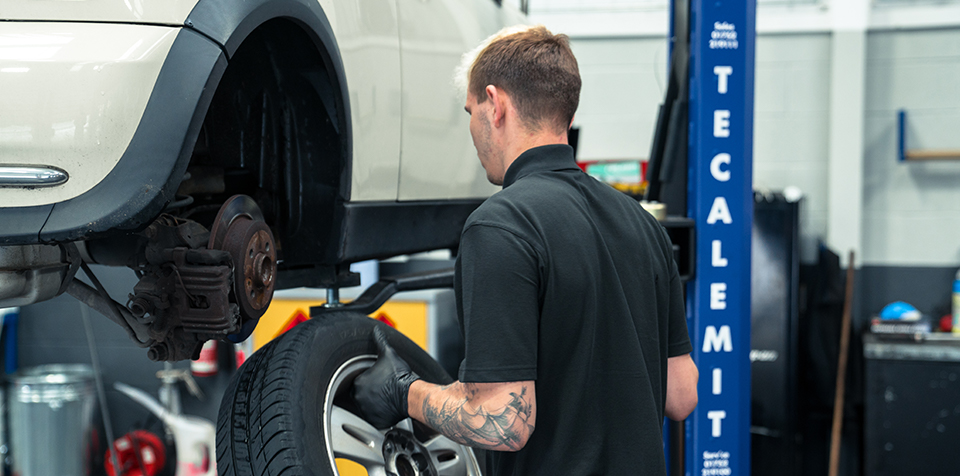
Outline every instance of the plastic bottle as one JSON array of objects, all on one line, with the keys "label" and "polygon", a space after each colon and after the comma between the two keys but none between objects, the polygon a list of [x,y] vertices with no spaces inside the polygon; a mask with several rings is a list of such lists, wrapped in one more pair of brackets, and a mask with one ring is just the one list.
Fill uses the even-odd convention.
[{"label": "plastic bottle", "polygon": [[960,336],[960,270],[958,270],[953,284],[952,303],[953,322],[952,329],[953,336]]}]

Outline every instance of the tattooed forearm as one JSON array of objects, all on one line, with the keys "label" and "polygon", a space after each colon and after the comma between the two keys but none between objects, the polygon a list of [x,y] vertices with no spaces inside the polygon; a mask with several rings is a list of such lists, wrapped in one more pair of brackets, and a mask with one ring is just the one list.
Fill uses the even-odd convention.
[{"label": "tattooed forearm", "polygon": [[466,384],[456,383],[451,386],[442,388],[443,392],[428,395],[423,399],[422,412],[426,423],[450,438],[462,444],[486,449],[516,451],[522,447],[534,429],[535,411],[528,399],[526,385],[520,388],[519,393],[509,391],[509,397],[497,400],[487,399],[483,404],[475,405],[477,390],[475,384]]}]

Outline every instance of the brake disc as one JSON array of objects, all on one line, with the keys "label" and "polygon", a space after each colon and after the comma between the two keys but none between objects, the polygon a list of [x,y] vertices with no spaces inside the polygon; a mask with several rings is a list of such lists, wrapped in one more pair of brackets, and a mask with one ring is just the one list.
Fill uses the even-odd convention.
[{"label": "brake disc", "polygon": [[273,235],[255,201],[247,195],[235,195],[226,201],[220,209],[212,226],[208,248],[228,251],[232,257],[234,268],[233,294],[240,309],[241,324],[242,328],[240,334],[228,336],[235,341],[240,341],[249,336],[258,319],[263,315],[272,299],[277,274],[276,249]]}]

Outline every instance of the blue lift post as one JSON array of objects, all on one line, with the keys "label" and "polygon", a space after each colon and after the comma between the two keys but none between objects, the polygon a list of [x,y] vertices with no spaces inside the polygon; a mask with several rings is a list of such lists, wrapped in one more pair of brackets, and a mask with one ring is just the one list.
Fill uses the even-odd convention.
[{"label": "blue lift post", "polygon": [[755,19],[756,0],[690,0],[689,130],[688,155],[688,216],[696,221],[696,278],[688,283],[687,296],[688,325],[694,349],[693,356],[700,371],[698,407],[686,422],[686,475],[699,476],[750,475],[750,309],[751,233],[753,214],[752,174]]}]

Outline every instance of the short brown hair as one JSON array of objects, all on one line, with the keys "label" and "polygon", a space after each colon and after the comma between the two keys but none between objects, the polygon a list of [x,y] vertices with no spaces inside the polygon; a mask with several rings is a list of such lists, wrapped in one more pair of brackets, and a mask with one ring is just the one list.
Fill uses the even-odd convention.
[{"label": "short brown hair", "polygon": [[487,100],[486,85],[493,85],[502,89],[509,94],[518,112],[520,119],[528,129],[539,130],[544,127],[549,127],[559,134],[568,129],[578,106],[581,83],[577,61],[569,45],[569,38],[562,34],[555,35],[541,25],[517,31],[513,30],[505,34],[494,35],[477,55],[467,74],[469,91],[481,103]]}]

